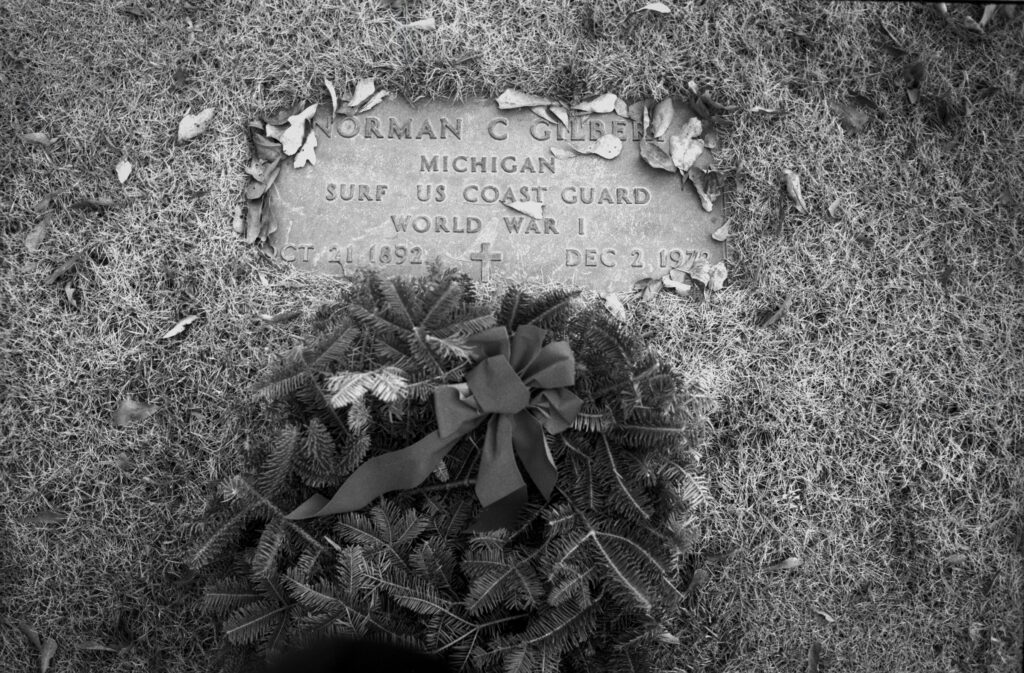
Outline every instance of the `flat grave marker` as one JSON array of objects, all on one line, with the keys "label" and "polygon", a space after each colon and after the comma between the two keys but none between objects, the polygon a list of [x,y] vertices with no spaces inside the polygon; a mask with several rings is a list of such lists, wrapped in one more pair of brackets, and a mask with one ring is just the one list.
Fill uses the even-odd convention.
[{"label": "flat grave marker", "polygon": [[[422,274],[432,260],[461,269],[475,279],[566,283],[606,291],[626,291],[639,278],[661,276],[690,259],[703,257],[713,264],[723,258],[724,246],[710,236],[723,222],[719,198],[711,214],[704,211],[691,184],[681,188],[680,176],[651,168],[639,157],[640,124],[613,114],[573,116],[569,126],[548,121],[527,109],[499,110],[493,101],[410,103],[391,99],[358,117],[338,116],[317,125],[316,164],[295,171],[289,160],[269,193],[268,205],[279,229],[269,239],[276,257],[312,272],[346,274],[358,267],[374,268],[388,275]],[[611,160],[591,155],[560,159],[550,149],[595,141],[607,133],[623,140],[622,154]],[[505,204],[510,201],[528,209],[542,203],[541,217],[532,217]],[[683,107],[672,127],[680,127],[689,114]]]}]

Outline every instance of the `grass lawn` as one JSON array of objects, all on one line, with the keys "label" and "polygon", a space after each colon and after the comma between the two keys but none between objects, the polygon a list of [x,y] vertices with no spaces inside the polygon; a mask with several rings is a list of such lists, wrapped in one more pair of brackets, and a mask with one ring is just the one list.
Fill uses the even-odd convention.
[{"label": "grass lawn", "polygon": [[[51,671],[207,671],[217,634],[195,605],[201,591],[184,568],[217,478],[235,471],[245,444],[265,431],[245,392],[277,352],[300,341],[314,308],[332,297],[339,281],[299,276],[244,246],[231,231],[231,211],[244,186],[245,121],[297,99],[320,98],[325,75],[341,86],[365,75],[404,95],[495,96],[506,87],[572,99],[613,90],[628,100],[683,91],[692,79],[724,104],[786,109],[782,116],[737,111],[721,141],[732,224],[729,285],[704,305],[663,295],[650,304],[631,304],[631,315],[665,356],[704,385],[712,411],[703,453],[710,498],[697,564],[709,581],[690,594],[678,665],[684,671],[803,671],[810,643],[819,641],[827,671],[1017,671],[1021,665],[1024,543],[1024,212],[1019,201],[1024,178],[1024,16],[997,16],[984,36],[955,31],[923,6],[908,4],[676,1],[672,15],[627,19],[637,2],[413,0],[392,11],[372,2],[233,1],[41,2],[10,0],[0,7],[0,86],[0,476],[0,616],[30,623],[60,646]],[[877,104],[863,133],[846,133],[829,107],[852,90]],[[33,670],[35,655],[17,630],[0,625],[0,660],[11,670]],[[183,146],[173,142],[178,119],[208,106],[218,109],[212,131]],[[909,102],[899,75],[911,58],[893,52],[885,29],[926,67],[918,105]],[[156,416],[129,428],[114,428],[110,414],[127,395],[160,406]],[[811,213],[797,214],[780,191],[778,172],[785,166],[800,172]],[[40,217],[33,208],[51,193],[52,231],[36,253],[24,241]],[[85,640],[115,641],[119,621],[135,643],[117,654],[75,650]],[[395,25],[428,16],[438,19],[435,33],[399,31]],[[300,321],[266,325],[255,314],[303,309]],[[201,315],[182,338],[159,340],[180,317]],[[758,322],[789,295],[792,308],[771,328]],[[46,285],[52,271],[79,253],[78,271]],[[788,556],[802,559],[800,568],[771,574],[764,568]],[[113,166],[124,157],[135,165],[125,186],[118,183]],[[45,149],[19,137],[38,130],[57,140]],[[112,198],[101,211],[73,207],[81,198]],[[68,517],[48,524],[32,517],[50,510]],[[843,219],[834,222],[825,211],[838,197]]]}]

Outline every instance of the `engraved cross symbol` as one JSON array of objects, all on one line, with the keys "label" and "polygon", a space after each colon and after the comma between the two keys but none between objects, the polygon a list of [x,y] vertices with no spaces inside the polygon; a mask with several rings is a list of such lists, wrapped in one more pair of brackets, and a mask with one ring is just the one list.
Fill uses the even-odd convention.
[{"label": "engraved cross symbol", "polygon": [[480,281],[489,281],[491,262],[501,262],[504,255],[500,252],[490,252],[490,243],[483,241],[479,252],[474,252],[469,255],[470,261],[481,262],[480,277]]}]

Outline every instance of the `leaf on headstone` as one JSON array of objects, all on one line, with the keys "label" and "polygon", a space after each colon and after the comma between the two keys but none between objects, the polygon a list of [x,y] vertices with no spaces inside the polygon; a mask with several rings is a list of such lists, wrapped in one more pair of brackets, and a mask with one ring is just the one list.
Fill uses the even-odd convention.
[{"label": "leaf on headstone", "polygon": [[115,172],[120,183],[123,184],[127,181],[132,171],[132,165],[127,159],[122,159],[115,167]]},{"label": "leaf on headstone", "polygon": [[25,246],[29,253],[34,253],[38,251],[48,236],[53,218],[52,213],[47,213],[25,237]]},{"label": "leaf on headstone", "polygon": [[614,106],[614,110],[615,114],[621,117],[625,118],[629,118],[629,111],[628,106],[626,102],[620,98],[616,97],[616,101]]},{"label": "leaf on headstone", "polygon": [[209,107],[195,114],[188,114],[183,117],[179,123],[177,137],[179,142],[183,142],[191,140],[199,136],[207,130],[215,114],[215,108]]},{"label": "leaf on headstone", "polygon": [[827,210],[828,214],[832,220],[837,221],[842,219],[841,206],[841,200],[838,196],[829,206]]},{"label": "leaf on headstone", "polygon": [[727,222],[714,231],[711,235],[714,241],[722,242],[726,241],[730,235],[730,224],[731,223]]},{"label": "leaf on headstone", "polygon": [[637,13],[643,12],[647,12],[661,14],[670,14],[671,10],[664,2],[651,2],[636,10]]},{"label": "leaf on headstone", "polygon": [[347,104],[353,108],[357,108],[369,99],[373,95],[376,90],[375,84],[373,78],[365,78],[358,81],[355,86],[353,95]]},{"label": "leaf on headstone", "polygon": [[556,105],[555,101],[545,98],[521,92],[514,89],[506,89],[497,99],[498,108],[502,110],[516,109],[526,107],[545,106]]},{"label": "leaf on headstone", "polygon": [[806,669],[806,673],[819,673],[819,665],[822,648],[821,642],[814,642],[809,646],[808,655],[808,660]]},{"label": "leaf on headstone", "polygon": [[58,648],[57,642],[52,637],[47,637],[43,642],[39,652],[39,665],[40,673],[47,673],[50,667],[53,658]]},{"label": "leaf on headstone", "polygon": [[625,307],[622,302],[617,293],[601,293],[600,295],[604,301],[605,306],[612,315],[617,319],[624,322],[627,320],[627,313]]},{"label": "leaf on headstone", "polygon": [[629,105],[627,115],[629,119],[638,124],[643,124],[643,116],[646,109],[646,103],[642,100],[633,103]]},{"label": "leaf on headstone", "polygon": [[712,212],[715,202],[720,195],[718,190],[719,182],[717,173],[702,170],[694,166],[685,174],[690,180],[700,200],[702,208],[707,212]]},{"label": "leaf on headstone", "polygon": [[619,156],[623,148],[623,143],[619,138],[612,134],[605,134],[596,141],[588,143],[576,144],[572,146],[575,151],[580,154],[595,155],[607,160],[613,159]]},{"label": "leaf on headstone", "polygon": [[50,139],[46,133],[42,132],[29,132],[21,135],[21,138],[28,143],[39,145],[43,147],[48,147],[52,144]]},{"label": "leaf on headstone", "polygon": [[651,167],[673,173],[677,170],[671,158],[659,145],[642,138],[639,149],[641,158]]},{"label": "leaf on headstone", "polygon": [[535,106],[530,109],[535,114],[551,124],[557,126],[559,122],[556,118],[554,118],[549,110],[546,106]]},{"label": "leaf on headstone", "polygon": [[358,113],[364,113],[372,109],[385,100],[390,94],[390,92],[386,90],[378,90],[359,108]]},{"label": "leaf on headstone", "polygon": [[692,283],[687,272],[679,269],[671,269],[669,273],[662,277],[663,286],[681,296],[685,296],[689,294],[692,289]]},{"label": "leaf on headstone", "polygon": [[122,427],[143,421],[156,413],[160,408],[156,406],[138,402],[130,398],[124,398],[119,404],[113,415],[113,424],[118,427]]},{"label": "leaf on headstone", "polygon": [[606,114],[614,112],[616,103],[619,98],[614,94],[610,93],[606,93],[575,105],[571,109],[587,113],[598,114]]},{"label": "leaf on headstone", "polygon": [[708,290],[716,292],[722,289],[728,274],[724,261],[720,261],[710,267],[709,280],[706,285]]},{"label": "leaf on headstone", "polygon": [[765,568],[765,572],[769,572],[786,571],[798,568],[802,565],[801,559],[797,557],[789,557],[781,561]]},{"label": "leaf on headstone", "polygon": [[266,124],[264,133],[265,131],[266,138],[280,142],[286,131],[290,128],[288,123],[278,125],[272,124]]},{"label": "leaf on headstone", "polygon": [[314,103],[297,114],[288,118],[288,128],[280,138],[283,151],[286,156],[294,156],[300,149],[306,136],[306,128],[307,122],[315,116],[318,104]]},{"label": "leaf on headstone", "polygon": [[331,117],[332,121],[337,114],[338,104],[338,98],[336,90],[332,82],[325,77],[324,80],[324,84],[330,96],[332,105],[332,112]]},{"label": "leaf on headstone", "polygon": [[580,153],[570,146],[571,147],[561,147],[553,146],[549,148],[550,153],[557,158],[562,159],[571,159],[580,155]]},{"label": "leaf on headstone", "polygon": [[543,219],[543,203],[530,201],[502,201],[503,205],[528,216],[534,219]]},{"label": "leaf on headstone", "polygon": [[701,257],[695,260],[687,272],[692,280],[698,283],[703,287],[707,286],[711,279],[711,265],[706,258]]},{"label": "leaf on headstone", "polygon": [[76,287],[74,287],[73,280],[70,280],[65,284],[64,289],[65,295],[69,303],[76,308],[78,307],[78,303],[74,296]]},{"label": "leaf on headstone", "polygon": [[669,138],[670,156],[677,169],[684,173],[690,169],[704,151],[703,141],[699,137],[702,132],[702,125],[698,118],[692,116],[686,123],[678,134],[673,135]]},{"label": "leaf on headstone", "polygon": [[242,234],[245,232],[245,222],[243,216],[243,208],[241,204],[236,204],[232,210],[232,228],[235,233]]},{"label": "leaf on headstone", "polygon": [[803,197],[800,179],[798,174],[789,169],[783,169],[783,174],[787,193],[790,198],[796,205],[798,212],[803,213],[807,213],[808,209]]},{"label": "leaf on headstone", "polygon": [[436,30],[436,21],[434,17],[429,17],[429,18],[418,20],[402,26],[402,28],[423,31],[431,31]]},{"label": "leaf on headstone", "polygon": [[44,525],[58,523],[62,523],[68,519],[68,513],[57,511],[50,509],[42,509],[31,515],[21,518],[20,521],[25,524]]},{"label": "leaf on headstone", "polygon": [[567,129],[570,127],[569,114],[567,109],[558,105],[554,105],[549,108],[552,115],[554,115],[562,124]]},{"label": "leaf on headstone", "polygon": [[76,254],[68,259],[55,269],[44,281],[44,285],[49,285],[54,283],[70,272],[77,271],[84,260],[82,254]]},{"label": "leaf on headstone", "polygon": [[263,202],[262,198],[258,199],[248,200],[246,206],[247,210],[246,215],[246,241],[249,245],[255,243],[258,238],[260,233],[262,220]]},{"label": "leaf on headstone", "polygon": [[782,317],[784,317],[792,305],[793,301],[792,293],[787,293],[781,305],[773,312],[766,314],[765,316],[760,322],[759,326],[764,327],[770,327],[780,321]]},{"label": "leaf on headstone", "polygon": [[186,327],[196,321],[200,316],[192,314],[194,315],[189,315],[183,318],[179,321],[166,333],[160,338],[162,340],[172,338],[182,333]]},{"label": "leaf on headstone", "polygon": [[281,156],[284,151],[280,143],[271,139],[260,133],[253,133],[252,136],[257,158],[266,161],[271,161]]},{"label": "leaf on headstone", "polygon": [[300,149],[295,155],[294,161],[293,165],[295,169],[302,169],[306,164],[315,165],[316,163],[315,149],[317,145],[316,133],[311,130],[308,134],[305,141]]},{"label": "leaf on headstone", "polygon": [[654,138],[662,138],[671,125],[674,115],[673,99],[670,97],[659,102],[654,108],[653,115],[651,119],[651,132]]},{"label": "leaf on headstone", "polygon": [[831,615],[823,610],[815,608],[814,607],[813,612],[824,619],[825,622],[829,624],[835,623],[836,619]]}]

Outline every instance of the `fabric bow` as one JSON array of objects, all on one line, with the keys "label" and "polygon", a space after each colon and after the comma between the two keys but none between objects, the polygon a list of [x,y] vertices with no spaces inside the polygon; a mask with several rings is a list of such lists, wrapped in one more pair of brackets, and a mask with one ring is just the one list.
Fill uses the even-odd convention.
[{"label": "fabric bow", "polygon": [[558,341],[542,346],[547,330],[523,324],[510,339],[505,327],[493,327],[466,339],[480,357],[461,384],[439,386],[433,393],[438,429],[409,447],[370,459],[351,474],[330,500],[315,494],[287,516],[291,519],[303,519],[358,510],[386,492],[412,488],[423,482],[462,437],[487,421],[487,427],[476,484],[476,495],[485,507],[475,527],[484,530],[511,525],[526,499],[526,485],[515,461],[516,454],[545,499],[550,497],[558,474],[544,433],[558,434],[571,426],[583,402],[567,388],[575,382],[575,359],[567,341]]}]

